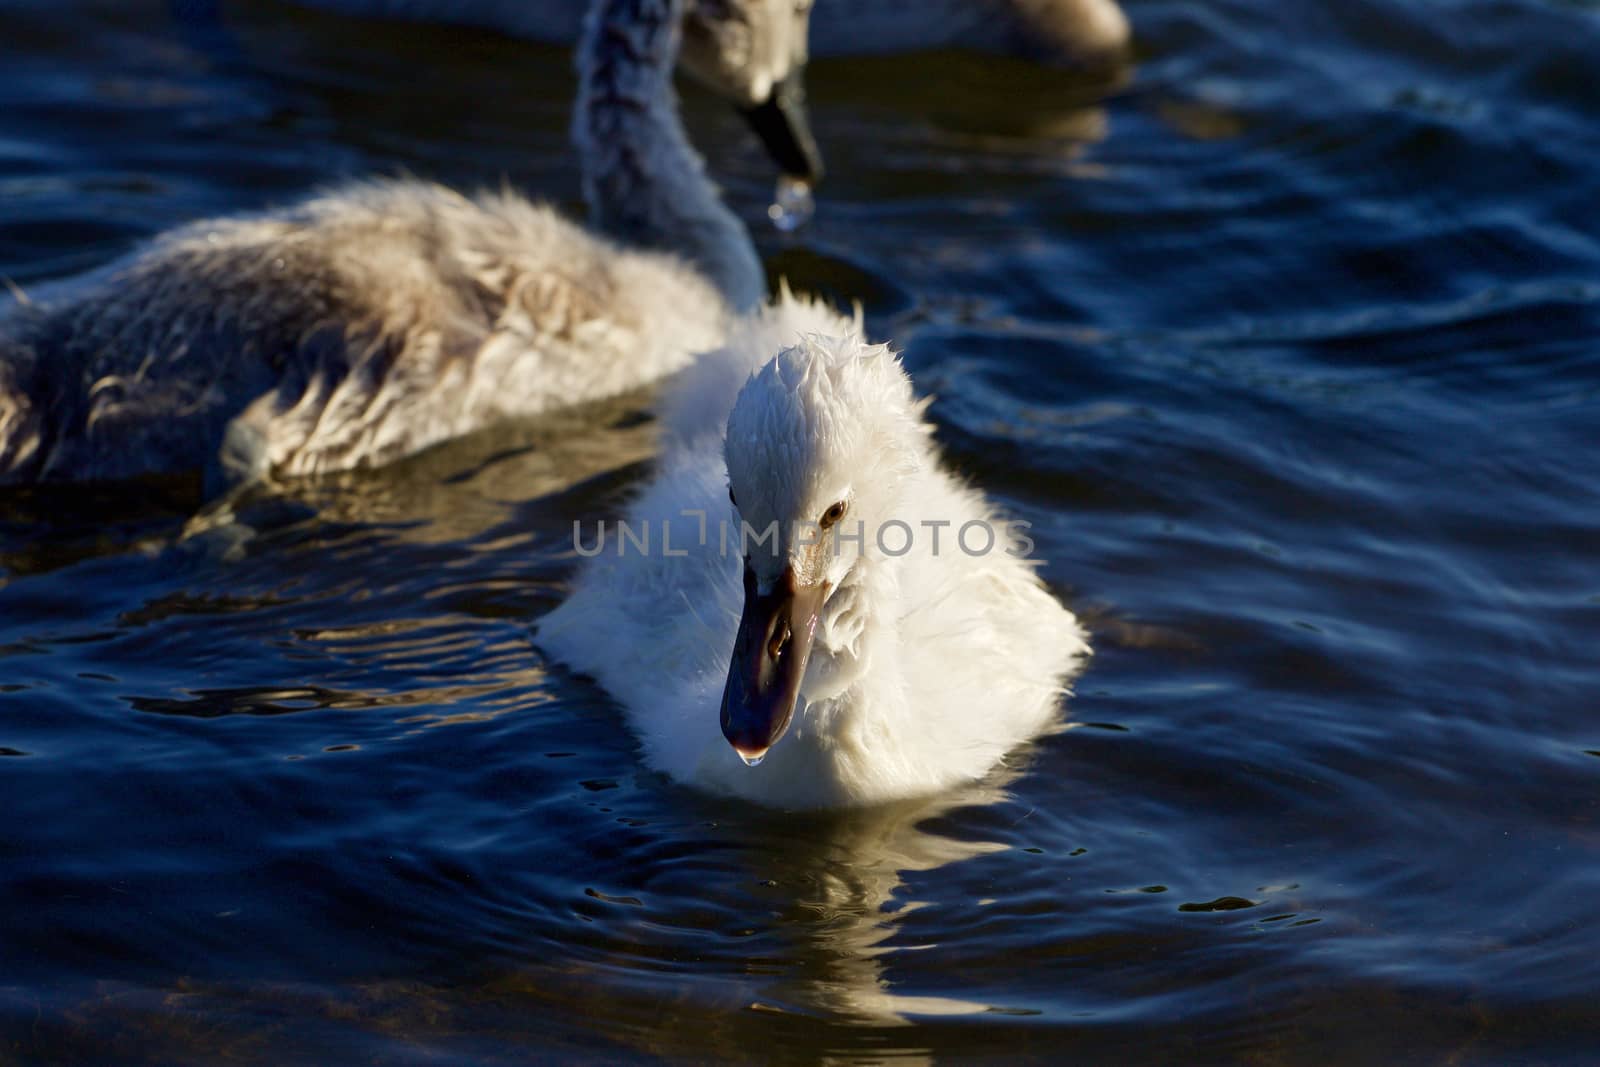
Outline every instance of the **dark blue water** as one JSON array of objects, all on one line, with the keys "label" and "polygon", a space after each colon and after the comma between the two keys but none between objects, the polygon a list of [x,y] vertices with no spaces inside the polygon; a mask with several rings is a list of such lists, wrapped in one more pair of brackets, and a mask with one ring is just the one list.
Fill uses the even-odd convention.
[{"label": "dark blue water", "polygon": [[[815,223],[794,238],[761,235],[773,269],[866,307],[871,332],[902,344],[952,461],[1033,525],[1048,580],[1092,625],[1097,653],[1069,708],[1076,727],[1030,746],[979,787],[922,804],[824,818],[765,815],[673,786],[644,771],[619,712],[597,689],[546,664],[528,626],[563,596],[571,520],[606,510],[647,468],[649,429],[619,410],[499,430],[379,473],[287,488],[190,526],[185,494],[6,496],[0,513],[0,1061],[505,1064],[547,1059],[1352,1063],[1590,1063],[1600,1040],[1600,462],[1600,7],[1583,0],[1131,1],[1142,54],[1119,85],[949,55],[814,66],[814,118],[833,167]],[[260,2],[228,8],[227,30],[174,26],[161,4],[9,3],[0,8],[0,272],[24,288],[95,265],[176,222],[288,200],[337,176],[406,171],[468,186],[506,181],[571,204],[577,183],[564,138],[570,79],[564,54],[479,34],[372,25]],[[731,115],[696,95],[689,116],[741,213],[760,217],[770,173]]]}]

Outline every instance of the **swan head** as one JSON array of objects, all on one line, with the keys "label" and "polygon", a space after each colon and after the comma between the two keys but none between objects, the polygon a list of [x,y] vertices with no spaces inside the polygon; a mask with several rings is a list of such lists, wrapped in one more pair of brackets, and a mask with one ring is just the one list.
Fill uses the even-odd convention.
[{"label": "swan head", "polygon": [[810,129],[804,100],[803,73],[806,62],[810,12],[814,0],[686,0],[679,63],[698,81],[739,107],[775,162],[787,174],[815,185],[822,175],[821,157]]},{"label": "swan head", "polygon": [[747,763],[755,764],[782,736],[794,715],[819,619],[875,545],[877,530],[896,519],[910,476],[925,463],[927,432],[907,374],[886,346],[866,344],[859,336],[830,337],[807,336],[756,371],[740,391],[729,417],[724,447],[732,501],[738,513],[743,564],[744,603],[722,701],[721,719],[724,736]]}]

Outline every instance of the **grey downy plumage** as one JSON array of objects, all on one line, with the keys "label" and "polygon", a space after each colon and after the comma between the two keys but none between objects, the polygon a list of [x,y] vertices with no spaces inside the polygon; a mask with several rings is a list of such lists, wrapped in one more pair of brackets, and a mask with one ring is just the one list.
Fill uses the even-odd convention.
[{"label": "grey downy plumage", "polygon": [[[212,491],[269,471],[294,475],[382,464],[495,421],[616,394],[668,374],[720,341],[732,317],[763,300],[765,280],[747,230],[719,198],[681,126],[671,82],[685,0],[595,0],[579,49],[580,84],[573,130],[595,229],[584,228],[511,191],[469,197],[419,180],[365,181],[334,188],[286,209],[197,222],[169,233],[88,276],[44,287],[0,315],[0,484],[117,480],[148,474],[202,470]],[[710,81],[747,109],[792,88],[804,58],[805,15],[786,0],[728,0],[715,18],[700,11],[693,36]],[[802,129],[778,146],[790,170],[814,169]],[[711,46],[735,22],[727,56]]]}]

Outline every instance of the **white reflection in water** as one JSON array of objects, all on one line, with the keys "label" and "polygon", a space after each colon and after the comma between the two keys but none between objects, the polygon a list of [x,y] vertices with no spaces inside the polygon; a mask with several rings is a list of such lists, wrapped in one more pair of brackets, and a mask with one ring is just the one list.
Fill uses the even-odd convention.
[{"label": "white reflection in water", "polygon": [[995,841],[961,840],[922,828],[925,823],[961,809],[996,804],[1009,799],[1006,787],[1019,772],[1004,766],[980,783],[936,797],[836,815],[816,842],[816,851],[796,865],[785,864],[786,873],[814,888],[813,896],[795,902],[811,914],[805,956],[827,962],[817,970],[775,984],[770,991],[772,1002],[763,1006],[794,1010],[863,1025],[909,1026],[917,1016],[967,1015],[991,1010],[991,1004],[960,998],[899,992],[885,973],[885,964],[893,954],[936,949],[937,944],[893,945],[902,918],[928,902],[895,898],[910,874],[927,874],[1011,847]]}]

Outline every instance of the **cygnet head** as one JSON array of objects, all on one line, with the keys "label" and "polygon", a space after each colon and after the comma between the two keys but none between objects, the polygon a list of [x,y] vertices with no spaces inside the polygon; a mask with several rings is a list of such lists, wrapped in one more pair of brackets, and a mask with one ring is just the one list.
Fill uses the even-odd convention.
[{"label": "cygnet head", "polygon": [[779,167],[789,175],[815,185],[822,175],[822,165],[806,113],[803,84],[812,0],[686,0],[679,62],[701,83],[738,106]]},{"label": "cygnet head", "polygon": [[908,376],[886,346],[866,344],[861,338],[809,336],[759,369],[742,388],[729,417],[724,448],[732,498],[739,515],[744,556],[744,604],[720,711],[724,735],[746,761],[754,764],[783,735],[793,715],[819,617],[873,544],[880,525],[896,520],[909,478],[927,462],[927,433]]}]

